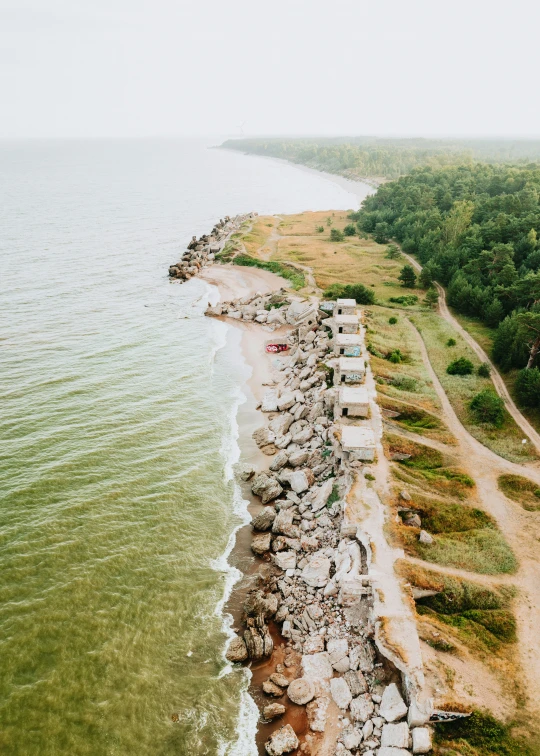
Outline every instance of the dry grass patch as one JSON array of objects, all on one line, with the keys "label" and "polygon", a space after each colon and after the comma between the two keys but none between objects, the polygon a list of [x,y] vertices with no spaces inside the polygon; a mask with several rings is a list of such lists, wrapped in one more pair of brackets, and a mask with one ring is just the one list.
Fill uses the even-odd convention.
[{"label": "dry grass patch", "polygon": [[510,499],[521,505],[525,509],[529,511],[536,511],[540,510],[540,488],[537,483],[521,476],[510,474],[505,474],[498,477],[498,488]]}]

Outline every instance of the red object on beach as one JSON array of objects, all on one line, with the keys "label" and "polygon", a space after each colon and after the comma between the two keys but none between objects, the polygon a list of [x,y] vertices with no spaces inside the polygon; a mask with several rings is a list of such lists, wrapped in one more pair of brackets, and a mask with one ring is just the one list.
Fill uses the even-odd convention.
[{"label": "red object on beach", "polygon": [[287,344],[268,344],[266,347],[266,351],[272,353],[277,353],[285,351],[289,348]]}]

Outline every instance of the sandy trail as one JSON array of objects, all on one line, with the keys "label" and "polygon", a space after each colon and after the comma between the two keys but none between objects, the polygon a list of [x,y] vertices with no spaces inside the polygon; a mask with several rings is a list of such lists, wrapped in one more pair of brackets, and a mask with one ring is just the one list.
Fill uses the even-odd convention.
[{"label": "sandy trail", "polygon": [[[540,435],[518,409],[510,395],[504,381],[491,360],[487,354],[468,332],[452,315],[447,307],[445,290],[441,285],[435,282],[439,295],[439,313],[446,321],[454,327],[473,350],[481,361],[489,364],[492,378],[497,393],[503,400],[509,413],[523,432],[531,441],[540,455]],[[416,270],[421,272],[422,266],[415,259],[406,253],[402,252]]]},{"label": "sandy trail", "polygon": [[[540,565],[539,561],[540,521],[538,513],[526,511],[518,504],[508,500],[498,488],[497,481],[499,474],[510,473],[521,475],[526,472],[527,476],[540,484],[540,472],[505,460],[486,448],[469,434],[458,419],[438,378],[431,365],[425,345],[419,332],[413,326],[420,345],[422,357],[442,405],[443,419],[458,441],[464,466],[476,482],[478,495],[484,509],[495,518],[499,526],[520,562],[519,572],[508,580],[520,590],[515,603],[519,642],[518,647],[525,686],[525,704],[529,713],[537,715],[540,711],[540,644],[538,640],[538,629],[540,625]],[[467,575],[467,579],[479,581],[487,580],[486,576]],[[423,562],[424,566],[431,568],[430,564]],[[446,574],[453,574],[449,567]],[[492,582],[498,581],[498,577],[493,577]]]}]

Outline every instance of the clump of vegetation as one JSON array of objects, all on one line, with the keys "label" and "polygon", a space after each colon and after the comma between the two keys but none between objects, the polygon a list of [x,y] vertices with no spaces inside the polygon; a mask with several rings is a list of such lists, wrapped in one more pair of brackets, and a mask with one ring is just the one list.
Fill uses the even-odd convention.
[{"label": "clump of vegetation", "polygon": [[251,257],[250,255],[237,255],[234,259],[234,263],[241,266],[254,267],[266,270],[287,279],[291,284],[292,288],[296,290],[303,288],[305,285],[305,277],[302,271],[300,271],[288,264],[275,261],[266,261]]},{"label": "clump of vegetation", "polygon": [[512,733],[512,725],[501,723],[488,713],[474,711],[471,716],[450,722],[437,724],[435,740],[437,745],[444,747],[447,753],[465,753],[469,756],[534,756],[537,751],[534,746],[530,746],[520,737],[514,737]]},{"label": "clump of vegetation", "polygon": [[404,360],[404,356],[399,349],[394,349],[387,355],[387,359],[391,362],[395,364],[399,364],[400,363]]},{"label": "clump of vegetation", "polygon": [[448,347],[452,347],[456,345],[456,340],[453,338],[449,338],[446,343],[447,348]]},{"label": "clump of vegetation", "polygon": [[376,480],[375,476],[370,473],[365,473],[364,476],[365,479],[369,481],[373,481]]},{"label": "clump of vegetation", "polygon": [[398,259],[402,256],[401,255],[400,251],[397,245],[392,243],[388,245],[385,256],[388,259]]},{"label": "clump of vegetation", "polygon": [[217,262],[225,264],[231,262],[238,249],[234,244],[229,241],[225,244],[223,249],[218,253],[216,254],[215,259]]},{"label": "clump of vegetation", "polygon": [[317,232],[319,233],[323,233],[324,231],[324,226],[320,225],[317,228]]},{"label": "clump of vegetation", "polygon": [[415,288],[417,279],[416,275],[412,266],[407,264],[401,270],[399,277],[398,277],[404,287],[409,288]]},{"label": "clump of vegetation", "polygon": [[398,297],[393,297],[388,300],[392,303],[400,304],[407,307],[412,306],[418,303],[418,296],[414,295],[402,295]]},{"label": "clump of vegetation", "polygon": [[472,412],[478,422],[488,424],[500,429],[504,423],[506,413],[503,400],[491,389],[485,389],[474,396],[469,405]]},{"label": "clump of vegetation", "polygon": [[339,500],[339,490],[337,484],[333,484],[332,490],[329,497],[327,501],[327,507],[330,508],[335,502]]},{"label": "clump of vegetation", "polygon": [[390,317],[388,322],[389,322],[390,325],[395,325],[398,321],[397,317],[391,316],[393,317]]},{"label": "clump of vegetation", "polygon": [[505,474],[498,477],[498,485],[501,491],[509,498],[522,506],[529,511],[533,511],[540,510],[540,489],[536,483],[522,476],[510,474]]},{"label": "clump of vegetation", "polygon": [[540,369],[536,367],[529,369],[524,369],[519,372],[516,379],[515,388],[516,396],[520,405],[531,408],[540,408]]},{"label": "clump of vegetation", "polygon": [[418,381],[414,378],[409,376],[403,375],[395,375],[392,379],[392,385],[396,387],[401,390],[409,392],[417,392],[419,388]]},{"label": "clump of vegetation", "polygon": [[348,298],[355,299],[358,304],[368,305],[375,303],[375,293],[362,284],[345,284],[333,283],[323,293],[324,299],[334,300],[341,298]]},{"label": "clump of vegetation", "polygon": [[334,242],[342,242],[344,239],[344,233],[338,229],[332,227],[330,235],[330,240]]},{"label": "clump of vegetation", "polygon": [[430,287],[427,291],[424,301],[427,307],[432,308],[436,307],[438,303],[439,297],[439,293],[435,287]]},{"label": "clump of vegetation", "polygon": [[350,237],[355,236],[357,232],[357,227],[353,224],[348,224],[344,227],[343,232],[345,236]]},{"label": "clump of vegetation", "polygon": [[468,375],[472,374],[474,370],[474,366],[471,361],[464,357],[460,357],[452,361],[447,367],[446,372],[450,375]]},{"label": "clump of vegetation", "polygon": [[486,378],[489,378],[491,373],[490,367],[488,363],[483,363],[478,367],[477,372],[478,376]]}]

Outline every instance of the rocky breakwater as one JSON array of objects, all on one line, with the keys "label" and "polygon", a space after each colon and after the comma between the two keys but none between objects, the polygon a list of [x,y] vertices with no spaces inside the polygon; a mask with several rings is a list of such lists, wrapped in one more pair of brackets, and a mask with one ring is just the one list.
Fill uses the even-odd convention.
[{"label": "rocky breakwater", "polygon": [[233,218],[226,216],[215,225],[210,233],[202,235],[198,240],[194,235],[180,261],[169,267],[169,277],[186,281],[198,273],[201,268],[214,263],[216,257],[223,248],[233,233],[237,232],[245,221],[253,218],[256,214],[250,213],[242,215],[238,215]]},{"label": "rocky breakwater", "polygon": [[[271,621],[281,626],[280,661],[261,687],[269,702],[262,709],[262,721],[285,719],[290,705],[305,706],[309,731],[298,737],[290,723],[277,725],[264,745],[267,755],[274,756],[296,752],[318,756],[355,756],[403,756],[431,751],[431,731],[426,725],[430,715],[413,702],[405,703],[401,676],[392,663],[383,657],[374,642],[373,596],[368,568],[369,551],[356,527],[344,522],[345,498],[353,481],[348,463],[335,454],[333,414],[336,390],[329,383],[330,372],[325,362],[331,358],[332,342],[317,303],[285,300],[276,312],[276,322],[294,326],[288,338],[290,354],[279,359],[274,380],[259,405],[268,422],[254,432],[254,440],[271,459],[268,469],[258,472],[248,466],[239,466],[239,475],[251,484],[252,491],[265,507],[252,521],[252,550],[262,561],[256,584],[245,599],[242,631],[230,642],[226,658],[237,663],[270,659],[275,649],[270,630]],[[254,301],[228,304],[228,312],[253,307],[258,313],[262,297],[255,297]],[[249,317],[262,324],[267,321],[248,311]]]}]

